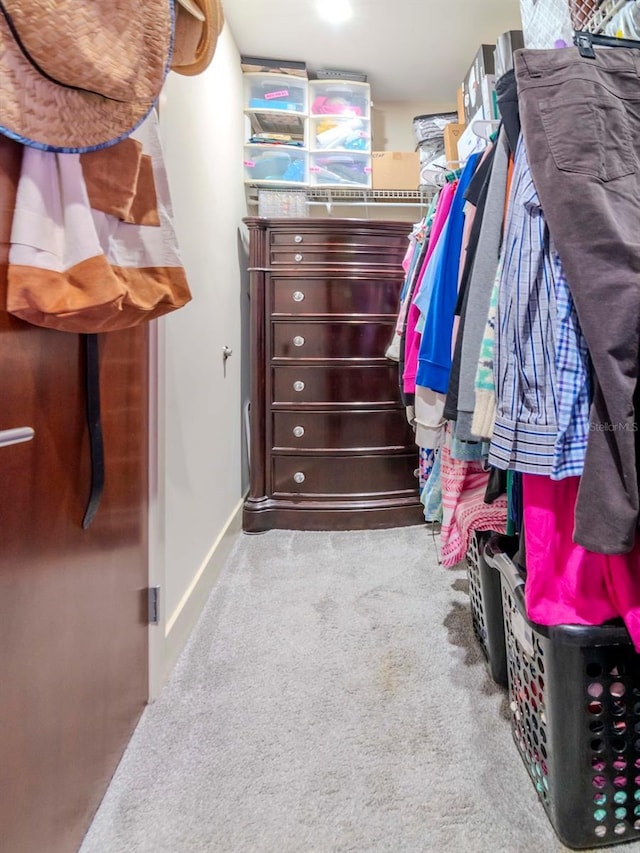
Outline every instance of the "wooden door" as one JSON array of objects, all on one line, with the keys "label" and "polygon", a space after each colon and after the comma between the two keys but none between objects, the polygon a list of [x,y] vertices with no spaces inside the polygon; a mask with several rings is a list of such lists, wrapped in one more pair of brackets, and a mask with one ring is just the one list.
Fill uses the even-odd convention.
[{"label": "wooden door", "polygon": [[85,425],[82,352],[79,336],[33,327],[6,315],[5,306],[7,230],[21,148],[3,137],[0,146],[0,430],[30,426],[35,432],[33,440],[0,448],[0,853],[75,853],[144,707],[147,695],[147,634],[145,606],[147,579],[147,328],[100,336],[100,353],[106,483],[101,506],[91,528],[85,531],[81,525],[90,483],[87,429]]}]

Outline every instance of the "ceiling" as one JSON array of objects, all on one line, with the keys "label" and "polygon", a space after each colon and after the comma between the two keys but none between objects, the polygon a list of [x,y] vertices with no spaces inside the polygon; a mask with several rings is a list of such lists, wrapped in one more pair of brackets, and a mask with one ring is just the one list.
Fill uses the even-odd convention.
[{"label": "ceiling", "polygon": [[305,61],[310,72],[323,68],[361,71],[367,73],[373,102],[422,102],[430,104],[453,104],[458,86],[462,81],[481,43],[493,44],[502,32],[521,28],[519,0],[369,0],[351,0],[354,16],[344,24],[330,24],[320,18],[316,10],[317,0],[224,0],[225,17],[241,54],[267,58]]}]

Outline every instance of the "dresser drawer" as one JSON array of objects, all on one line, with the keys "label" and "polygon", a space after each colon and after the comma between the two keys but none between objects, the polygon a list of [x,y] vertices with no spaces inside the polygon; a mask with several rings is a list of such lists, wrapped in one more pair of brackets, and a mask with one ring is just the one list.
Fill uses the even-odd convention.
[{"label": "dresser drawer", "polygon": [[308,403],[325,404],[330,403],[360,405],[386,402],[396,404],[400,403],[398,365],[385,363],[380,365],[312,366],[305,365],[291,366],[277,366],[272,368],[272,401],[276,404],[293,404]]},{"label": "dresser drawer", "polygon": [[272,247],[270,255],[270,263],[275,266],[308,266],[322,267],[339,266],[343,267],[356,266],[375,266],[402,270],[402,261],[405,254],[403,250],[373,246],[356,248],[346,245],[330,247],[307,247],[298,249],[285,247]]},{"label": "dresser drawer", "polygon": [[286,278],[272,277],[271,310],[273,314],[294,315],[294,316],[319,314],[342,315],[356,314],[373,315],[397,315],[400,291],[404,280],[400,270],[394,278],[389,271],[388,278],[343,278],[333,277],[311,278]]},{"label": "dresser drawer", "polygon": [[369,250],[373,248],[396,251],[405,253],[408,245],[408,229],[406,234],[360,233],[343,229],[325,229],[314,232],[307,232],[302,229],[276,230],[270,233],[270,244],[273,251],[286,247],[313,250],[322,249],[333,251],[343,248],[358,250],[362,249]]},{"label": "dresser drawer", "polygon": [[416,492],[419,485],[414,473],[418,466],[417,449],[415,453],[403,455],[375,456],[360,455],[351,457],[273,456],[273,495],[304,494],[320,497],[351,496],[374,496],[381,493]]},{"label": "dresser drawer", "polygon": [[404,447],[411,448],[414,444],[414,432],[407,420],[405,408],[388,410],[360,411],[319,412],[301,410],[296,412],[284,411],[274,412],[272,417],[273,431],[273,446],[278,449],[347,449],[351,450],[393,447]]},{"label": "dresser drawer", "polygon": [[328,321],[304,322],[297,321],[273,323],[272,357],[277,358],[302,359],[311,358],[324,359],[339,358],[343,359],[360,358],[383,358],[393,335],[395,323],[391,321],[374,323],[363,321],[332,322]]}]

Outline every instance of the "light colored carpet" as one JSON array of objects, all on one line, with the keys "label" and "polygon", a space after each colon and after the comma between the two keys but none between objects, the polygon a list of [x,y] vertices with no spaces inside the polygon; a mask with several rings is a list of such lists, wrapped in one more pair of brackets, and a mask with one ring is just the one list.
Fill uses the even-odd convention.
[{"label": "light colored carpet", "polygon": [[[554,853],[565,849],[554,835],[511,739],[505,694],[491,680],[472,633],[464,568],[447,570],[439,566],[431,530],[422,526],[382,531],[326,533],[279,531],[240,538],[164,693],[145,712],[82,847],[81,853],[490,853]],[[621,847],[627,853],[640,851],[640,843]]]}]

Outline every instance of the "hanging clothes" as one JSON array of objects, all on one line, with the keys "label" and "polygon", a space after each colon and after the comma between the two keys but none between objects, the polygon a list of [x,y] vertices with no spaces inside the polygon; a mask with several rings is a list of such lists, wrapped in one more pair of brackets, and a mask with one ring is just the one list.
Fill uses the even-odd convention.
[{"label": "hanging clothes", "polygon": [[495,146],[495,155],[486,197],[485,209],[465,307],[464,324],[464,333],[460,350],[459,374],[460,378],[457,399],[457,434],[460,439],[473,440],[472,423],[475,401],[475,378],[480,350],[502,243],[502,223],[506,194],[509,153],[506,132],[502,129]]},{"label": "hanging clothes", "polygon": [[448,182],[440,193],[424,259],[417,278],[413,299],[407,314],[405,342],[405,362],[403,376],[403,388],[406,393],[414,394],[420,338],[420,334],[417,330],[417,325],[420,314],[419,310],[415,303],[415,298],[419,292],[431,257],[437,246],[448,217],[455,192],[455,185]]},{"label": "hanging clothes", "polygon": [[638,352],[640,345],[640,304],[637,281],[640,264],[640,177],[637,166],[637,151],[640,146],[640,103],[638,99],[637,52],[629,48],[598,49],[594,59],[583,58],[575,47],[561,50],[519,51],[515,56],[521,121],[532,173],[548,224],[563,263],[593,367],[594,386],[586,457],[576,507],[575,541],[593,551],[612,554],[628,552],[635,544],[639,505],[634,407],[633,401],[638,375]]},{"label": "hanging clothes", "polygon": [[464,219],[464,195],[480,158],[480,154],[474,154],[468,159],[459,180],[443,236],[441,261],[431,295],[427,303],[421,290],[413,300],[425,318],[425,322],[420,344],[416,377],[416,384],[445,395],[447,391],[451,361],[451,339],[454,311],[457,297],[458,274]]},{"label": "hanging clothes", "polygon": [[454,314],[454,325],[452,347],[452,363],[448,388],[444,411],[444,417],[450,420],[456,420],[458,415],[457,404],[461,353],[464,330],[464,318],[468,294],[468,286],[484,216],[484,211],[495,151],[495,145],[491,145],[484,153],[465,194],[466,204],[464,209],[465,221],[465,233],[468,227],[468,241],[465,249],[463,233],[463,245],[464,259],[461,255],[462,266],[458,288],[458,297]]}]

